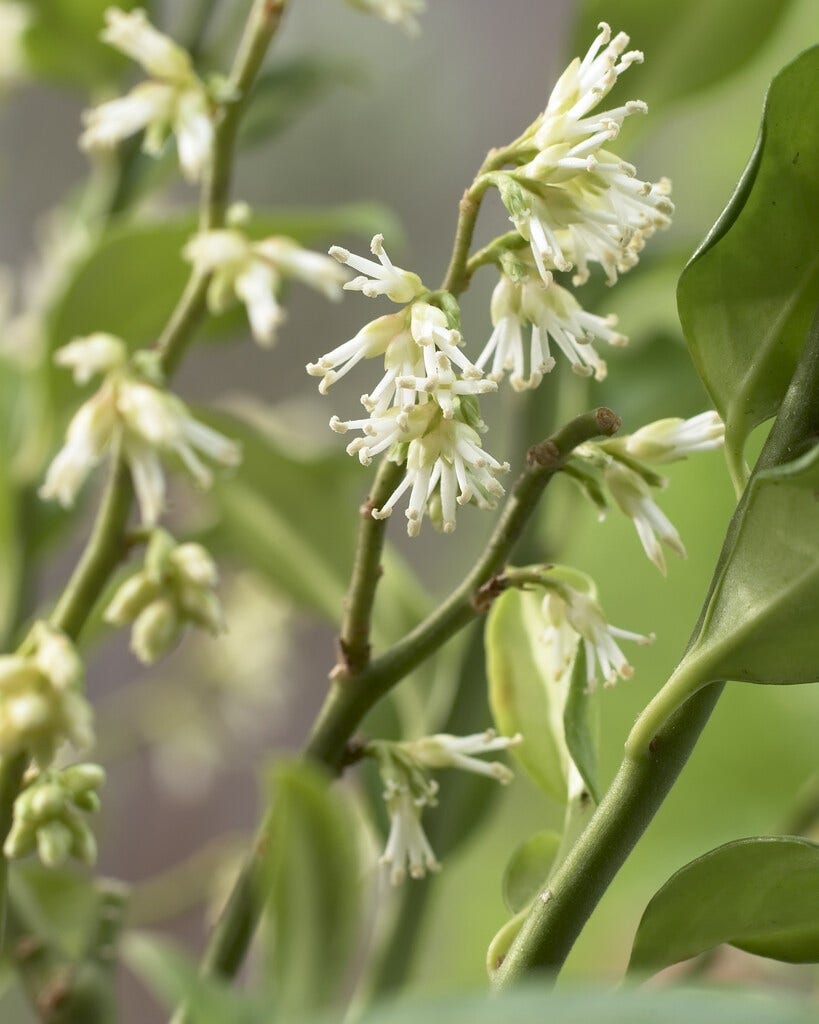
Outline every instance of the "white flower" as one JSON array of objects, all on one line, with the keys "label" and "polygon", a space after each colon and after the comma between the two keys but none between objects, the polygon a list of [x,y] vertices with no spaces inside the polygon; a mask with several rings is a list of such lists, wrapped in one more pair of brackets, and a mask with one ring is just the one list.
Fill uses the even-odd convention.
[{"label": "white flower", "polygon": [[427,290],[418,275],[393,265],[383,247],[383,235],[378,234],[373,237],[371,244],[371,252],[378,257],[379,262],[360,257],[339,246],[332,246],[328,253],[339,262],[361,272],[362,275],[344,284],[344,289],[361,291],[366,296],[372,298],[385,294],[391,301],[401,304],[407,303],[418,297]]},{"label": "white flower", "polygon": [[[445,533],[453,532],[456,526],[456,506],[474,501],[481,508],[492,508],[505,491],[495,475],[509,470],[509,466],[498,462],[481,447],[480,436],[472,427],[458,419],[447,419],[438,413],[427,431],[409,441],[406,459],[406,472],[402,481],[382,507],[371,512],[374,518],[386,518],[408,490],[410,494],[406,515],[409,536],[418,536],[424,515],[430,511],[429,505],[434,496],[440,503],[440,526]],[[374,450],[371,446],[368,453],[373,454]]]},{"label": "white flower", "polygon": [[626,116],[647,111],[646,105],[638,100],[588,117],[591,110],[604,98],[624,69],[643,58],[639,51],[624,52],[629,38],[622,32],[612,39],[609,25],[601,24],[601,31],[583,59],[575,58],[557,84],[543,113],[522,144],[538,149],[536,155],[498,185],[515,227],[529,243],[539,272],[546,283],[551,269],[565,271],[576,265],[575,284],[587,280],[589,262],[601,263],[610,284],[635,264],[646,237],[669,225],[674,206],[669,199],[670,185],[666,179],[654,184],[636,179],[636,169],[603,147],[617,136]]},{"label": "white flower", "polygon": [[688,419],[668,418],[648,424],[622,440],[626,453],[633,458],[645,462],[659,464],[668,463],[686,458],[690,453],[718,449],[724,442],[725,426],[716,411],[708,411]]},{"label": "white flower", "polygon": [[486,776],[507,785],[514,777],[510,769],[500,762],[480,760],[476,755],[505,750],[522,742],[520,733],[510,737],[498,736],[495,730],[489,729],[484,732],[461,737],[448,734],[438,734],[402,744],[406,750],[415,761],[428,768],[445,768],[450,767]]},{"label": "white flower", "polygon": [[61,348],[55,354],[54,359],[55,365],[72,370],[74,381],[77,385],[85,385],[94,377],[108,372],[124,365],[127,360],[127,348],[122,339],[107,333],[96,333],[85,337],[76,339]]},{"label": "white flower", "polygon": [[107,102],[87,112],[85,116],[85,130],[80,139],[81,147],[88,150],[112,148],[124,139],[140,131],[145,130],[144,151],[158,156],[170,131],[176,135],[180,162],[184,175],[192,182],[198,181],[211,155],[214,133],[207,90],[196,74],[187,52],[151,25],[144,11],[125,12],[115,7],[105,11],[106,27],[100,36],[103,40],[141,64],[150,77],[148,81],[140,84],[124,97]]},{"label": "white flower", "polygon": [[117,439],[121,437],[123,455],[128,463],[144,523],[154,526],[164,508],[165,484],[160,455],[176,454],[201,487],[211,486],[212,474],[200,457],[200,453],[225,466],[235,466],[241,458],[237,444],[193,418],[182,401],[161,389],[133,377],[115,360],[110,360],[111,353],[120,351],[109,336],[108,344],[100,345],[100,335],[93,335],[88,338],[76,340],[55,355],[55,362],[72,368],[84,381],[105,366],[110,367],[98,391],[80,407],[69,424],[65,443],[50,465],[39,495],[45,499],[56,499],[65,507],[70,507],[86,479]]},{"label": "white flower", "polygon": [[348,0],[349,5],[380,18],[388,23],[397,25],[404,29],[408,35],[415,36],[420,32],[420,25],[416,16],[426,11],[426,0]]},{"label": "white flower", "polygon": [[[496,389],[493,383],[479,380],[483,375],[470,361],[462,350],[463,339],[458,331],[451,329],[443,310],[424,302],[415,302],[399,312],[378,318],[367,325],[351,339],[306,367],[308,374],[323,377],[318,388],[322,394],[363,360],[383,356],[385,373],[375,390],[361,397],[362,403],[375,419],[383,416],[393,404],[404,411],[415,404],[423,404],[433,396],[449,417],[453,414],[452,396],[483,393]],[[463,378],[457,378],[452,368],[452,362],[463,372]]]},{"label": "white flower", "polygon": [[269,345],[274,341],[275,331],[284,319],[284,314],[275,296],[284,277],[294,278],[320,291],[329,299],[338,300],[341,296],[341,286],[347,279],[346,273],[329,257],[303,249],[292,239],[274,236],[258,242],[251,241],[243,232],[234,227],[198,233],[190,240],[184,250],[184,257],[192,262],[199,273],[212,275],[208,295],[209,306],[213,312],[222,312],[235,297],[245,304],[254,337],[260,344]]},{"label": "white flower", "polygon": [[624,513],[633,521],[643,547],[648,557],[665,576],[666,566],[661,544],[665,545],[682,557],[686,556],[685,548],[678,532],[653,500],[648,486],[639,474],[613,459],[604,472],[605,482],[613,499]]},{"label": "white flower", "polygon": [[384,852],[380,859],[380,863],[390,868],[390,879],[393,885],[401,885],[405,879],[408,871],[411,878],[420,879],[428,872],[437,872],[441,867],[429,843],[420,820],[424,803],[419,804],[406,786],[388,786],[384,794],[390,819],[390,831]]},{"label": "white flower", "polygon": [[612,626],[605,619],[603,611],[594,594],[593,586],[589,580],[589,592],[584,592],[561,581],[554,589],[547,589],[541,606],[547,623],[544,638],[550,646],[557,674],[561,674],[566,671],[574,656],[578,636],[584,642],[586,657],[587,685],[590,691],[595,687],[598,664],[606,686],[613,686],[618,676],[628,680],[634,672],[616,641],[627,640],[643,645],[653,642],[654,636],[646,636]]},{"label": "white flower", "polygon": [[[482,368],[492,359],[490,378],[497,380],[509,369],[511,386],[516,390],[537,387],[545,373],[550,372],[556,364],[550,349],[551,338],[569,360],[574,372],[582,376],[594,375],[597,380],[603,380],[608,372],[605,364],[591,343],[596,338],[615,346],[626,345],[627,338],[612,329],[616,323],[615,316],[602,317],[586,312],[570,292],[554,282],[550,272],[544,281],[534,275],[517,282],[503,274],[493,294],[492,305],[493,333],[475,365]],[[529,352],[529,376],[525,370],[526,362],[523,330],[530,327]]]},{"label": "white flower", "polygon": [[26,76],[27,58],[24,46],[24,36],[31,22],[31,12],[25,4],[17,2],[2,2],[0,6],[0,87],[4,88],[16,83]]}]

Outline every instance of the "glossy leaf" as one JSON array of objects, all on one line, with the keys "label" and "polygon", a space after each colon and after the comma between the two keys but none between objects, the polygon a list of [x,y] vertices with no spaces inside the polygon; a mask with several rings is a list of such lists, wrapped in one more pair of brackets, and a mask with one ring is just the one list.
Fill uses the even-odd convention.
[{"label": "glossy leaf", "polygon": [[485,634],[490,706],[498,729],[504,735],[523,734],[523,742],[512,748],[513,756],[540,788],[562,803],[566,798],[568,756],[564,735],[563,717],[567,688],[564,682],[556,679],[542,637],[545,627],[540,607],[540,594],[510,588],[495,601],[488,617]]},{"label": "glossy leaf", "polygon": [[249,146],[267,141],[284,131],[305,110],[342,86],[360,83],[362,75],[354,65],[325,57],[299,56],[277,64],[261,74],[254,88],[253,100],[243,120],[240,135],[240,143]]},{"label": "glossy leaf", "polygon": [[792,0],[691,0],[674,8],[673,14],[655,0],[621,0],[615,7],[607,0],[584,0],[575,34],[575,53],[583,55],[596,34],[597,24],[604,20],[610,21],[614,31],[625,30],[631,37],[631,45],[646,53],[646,66],[628,72],[612,92],[605,105],[613,107],[636,97],[647,102],[651,111],[715,84],[738,70],[760,51],[787,13]]},{"label": "glossy leaf", "polygon": [[630,970],[654,971],[694,956],[725,942],[756,954],[790,962],[803,963],[819,961],[819,844],[797,837],[760,837],[729,843],[708,853],[680,869],[651,899],[640,923],[631,956]]},{"label": "glossy leaf", "polygon": [[331,788],[331,780],[311,764],[296,761],[278,765],[273,775],[267,914],[273,942],[267,972],[284,1015],[292,1015],[330,1004],[354,954],[358,923],[360,878],[356,822],[341,790]]},{"label": "glossy leaf", "polygon": [[726,424],[726,448],[736,481],[742,480],[744,443],[754,427],[775,414],[789,383],[819,295],[819,252],[815,243],[819,227],[819,124],[814,114],[814,98],[819,92],[819,47],[813,47],[784,69],[771,84],[756,148],[736,192],[706,240],[683,272],[678,289],[678,308],[696,368]]},{"label": "glossy leaf", "polygon": [[511,913],[517,913],[527,907],[537,894],[546,879],[561,844],[561,838],[558,833],[550,830],[545,830],[533,834],[516,848],[505,870],[503,880],[503,899]]},{"label": "glossy leaf", "polygon": [[437,1024],[519,1024],[552,1021],[563,1024],[686,1024],[812,1024],[815,1020],[815,1006],[811,1001],[798,999],[781,992],[774,995],[762,992],[702,992],[667,989],[660,991],[550,991],[541,981],[489,996],[477,994],[444,997],[436,999],[403,1001],[393,1006],[375,1007],[361,1018],[361,1024],[417,1024],[422,1020]]},{"label": "glossy leaf", "polygon": [[815,627],[815,611],[819,604],[819,520],[817,498],[819,491],[819,446],[795,461],[757,473],[750,483],[747,503],[740,513],[730,548],[708,602],[698,638],[682,665],[701,666],[708,679],[728,679],[758,683],[787,684],[819,681],[819,634]]},{"label": "glossy leaf", "polygon": [[[358,464],[342,451],[328,453],[297,452],[288,440],[271,432],[265,432],[236,416],[210,413],[207,418],[221,431],[242,445],[243,461],[232,476],[220,475],[210,493],[219,513],[219,521],[208,536],[224,551],[262,573],[279,590],[294,600],[296,604],[336,621],[341,615],[343,598],[352,563],[357,511],[369,479]],[[333,516],[326,516],[328,495],[332,495]]]},{"label": "glossy leaf", "polygon": [[[120,74],[126,66],[126,61],[118,52],[100,40],[99,35],[104,25],[103,12],[112,4],[106,0],[27,0],[32,13],[32,22],[24,37],[27,59],[35,75],[49,81],[90,89],[104,84]],[[126,10],[143,5],[134,0],[118,0],[117,6]]]},{"label": "glossy leaf", "polygon": [[[182,259],[182,249],[195,231],[195,222],[189,217],[167,219],[160,223],[125,224],[113,226],[78,267],[51,317],[49,340],[54,349],[76,337],[95,331],[105,331],[117,334],[133,345],[153,341],[166,321],[185,285],[191,267]],[[373,203],[354,203],[325,209],[297,209],[258,211],[248,229],[251,236],[259,238],[277,234],[286,235],[305,245],[323,244],[351,234],[370,235],[380,231],[402,234],[393,216],[380,205]],[[217,317],[209,326],[210,334],[223,334],[244,322],[238,314]]]}]

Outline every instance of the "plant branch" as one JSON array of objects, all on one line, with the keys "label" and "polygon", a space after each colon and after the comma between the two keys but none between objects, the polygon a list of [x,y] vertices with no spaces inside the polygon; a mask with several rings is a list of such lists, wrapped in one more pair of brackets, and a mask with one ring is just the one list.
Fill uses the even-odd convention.
[{"label": "plant branch", "polygon": [[387,525],[387,519],[373,519],[372,511],[383,506],[401,480],[405,467],[385,458],[380,465],[370,495],[361,507],[355,558],[339,640],[339,670],[351,674],[359,673],[368,665],[370,658],[370,634],[372,613],[377,585],[382,573],[381,560]]},{"label": "plant branch", "polygon": [[576,418],[546,441],[530,448],[526,466],[511,490],[495,529],[482,555],[461,584],[444,602],[409,634],[359,674],[343,676],[335,680],[310,736],[305,754],[337,771],[346,744],[370,708],[401,680],[473,619],[487,610],[492,599],[492,580],[504,567],[511,552],[536,508],[542,492],[577,445],[601,435],[611,435],[619,429],[620,421],[609,409],[601,408]]}]

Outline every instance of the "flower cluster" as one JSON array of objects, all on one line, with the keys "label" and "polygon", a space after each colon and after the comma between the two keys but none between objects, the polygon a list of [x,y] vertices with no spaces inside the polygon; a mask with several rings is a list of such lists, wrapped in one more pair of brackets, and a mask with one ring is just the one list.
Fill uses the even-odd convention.
[{"label": "flower cluster", "polygon": [[144,524],[152,527],[157,521],[165,505],[165,482],[160,456],[176,455],[198,484],[206,488],[212,483],[212,473],[199,456],[204,455],[224,466],[234,466],[240,461],[240,450],[236,444],[194,418],[181,400],[138,373],[129,365],[125,343],[117,337],[101,333],[74,340],[55,354],[57,364],[72,370],[76,384],[83,384],[102,373],[103,381],[97,392],[82,405],[69,424],[65,443],[49,467],[40,495],[46,499],[56,499],[65,507],[71,506],[87,477],[109,451],[119,446],[130,469]]},{"label": "flower cluster", "polygon": [[150,77],[123,97],[106,102],[85,114],[85,130],[80,139],[81,148],[88,150],[109,149],[138,132],[145,131],[143,150],[153,156],[159,155],[170,133],[175,135],[182,172],[192,183],[199,180],[210,157],[213,145],[214,130],[208,89],[195,73],[189,53],[152,26],[143,10],[125,11],[113,6],[105,12],[106,26],[101,35],[102,40],[139,63]]},{"label": "flower cluster", "polygon": [[660,420],[645,426],[633,434],[600,442],[585,444],[576,449],[566,471],[581,484],[598,507],[602,518],[608,509],[607,495],[623,513],[632,520],[644,550],[651,561],[665,574],[666,570],[663,545],[685,558],[685,548],[678,532],[653,499],[652,488],[663,488],[668,481],[650,469],[652,464],[665,464],[687,458],[688,454],[720,448],[724,440],[724,425],[716,412],[709,411],[686,420],[678,418]]},{"label": "flower cluster", "polygon": [[[613,329],[617,322],[614,316],[603,317],[585,311],[570,292],[556,283],[551,273],[541,276],[531,258],[509,254],[504,261],[504,270],[492,296],[491,311],[493,331],[484,349],[476,361],[476,366],[482,368],[491,362],[489,379],[500,380],[508,370],[511,387],[519,391],[538,387],[544,375],[554,369],[555,361],[551,353],[551,343],[555,344],[568,360],[573,371],[580,376],[594,376],[596,380],[603,380],[607,373],[606,364],[592,345],[596,338],[613,346],[625,346],[627,339]],[[526,369],[525,336],[529,336],[528,373]]]},{"label": "flower cluster", "polygon": [[207,302],[212,313],[224,312],[236,298],[245,305],[254,338],[260,345],[272,345],[276,330],[286,315],[275,297],[284,278],[293,278],[318,290],[331,300],[340,300],[342,284],[347,280],[347,274],[336,262],[327,256],[304,249],[291,239],[283,236],[273,236],[260,241],[253,241],[236,226],[202,232],[191,238],[184,251],[185,258],[191,262],[199,273],[211,275]]},{"label": "flower cluster", "polygon": [[482,775],[504,784],[511,782],[512,772],[502,763],[481,761],[477,756],[507,749],[521,742],[521,736],[500,737],[491,729],[483,733],[462,737],[440,734],[413,741],[398,742],[374,741],[368,744],[367,753],[376,759],[384,786],[384,797],[390,820],[390,830],[381,863],[389,868],[391,883],[399,885],[409,876],[415,879],[422,878],[429,871],[436,871],[441,868],[422,827],[421,818],[424,808],[436,806],[438,783],[429,775],[430,770],[450,767]]},{"label": "flower cluster", "polygon": [[58,748],[68,740],[76,749],[84,749],[92,743],[92,712],[82,693],[81,685],[83,670],[80,658],[68,637],[43,622],[38,622],[32,631],[24,653],[0,656],[0,757],[13,756],[24,751],[29,753],[41,768],[48,769]]},{"label": "flower cluster", "polygon": [[410,496],[406,513],[409,535],[416,536],[426,513],[447,533],[456,528],[456,506],[474,502],[480,507],[492,507],[503,490],[496,476],[509,468],[484,451],[479,433],[484,429],[477,411],[476,397],[498,388],[463,352],[463,338],[444,310],[426,300],[430,295],[418,276],[392,264],[383,247],[383,238],[375,235],[371,248],[379,262],[358,257],[336,246],[330,250],[331,255],[362,274],[343,286],[374,298],[383,295],[404,307],[399,312],[376,318],[351,339],[307,366],[308,373],[322,378],[319,389],[323,393],[365,359],[383,358],[384,374],[374,390],[360,399],[369,416],[346,421],[334,416],[329,425],[341,434],[355,429],[364,435],[353,440],[346,449],[365,465],[382,452],[406,466],[404,478],[383,506],[373,511],[374,518],[387,517],[407,491]]},{"label": "flower cluster", "polygon": [[653,643],[653,634],[647,636],[613,626],[608,623],[598,600],[593,580],[585,574],[567,567],[553,566],[543,572],[541,582],[545,590],[541,607],[546,624],[543,638],[549,649],[555,676],[559,678],[568,672],[574,660],[580,642],[584,644],[588,691],[596,688],[598,667],[607,686],[613,686],[618,678],[629,679],[634,672],[618,644],[617,640],[626,640],[642,645]]},{"label": "flower cluster", "polygon": [[520,164],[514,171],[501,174],[497,182],[502,199],[517,231],[528,241],[541,278],[548,285],[552,271],[575,271],[574,284],[588,280],[590,262],[602,265],[609,283],[636,264],[646,239],[658,229],[669,227],[673,206],[667,179],[654,184],[638,180],[635,168],[605,148],[619,133],[626,116],[647,111],[644,103],[634,100],[619,107],[592,113],[628,67],[644,58],[639,51],[625,51],[630,38],[623,32],[613,38],[609,26],[602,22],[599,34],[583,58],[576,58],[559,79],[542,114],[520,140]]},{"label": "flower cluster", "polygon": [[186,623],[194,624],[214,634],[223,630],[223,616],[220,603],[214,591],[218,581],[217,567],[207,550],[199,544],[189,543],[178,545],[167,531],[155,528],[148,546],[143,567],[119,586],[105,612],[105,620],[116,627],[132,623],[131,648],[136,657],[145,664],[152,664],[168,651],[178,640]]},{"label": "flower cluster", "polygon": [[3,847],[4,855],[10,859],[25,857],[36,850],[43,864],[49,867],[60,867],[70,856],[90,866],[96,862],[97,846],[93,833],[80,812],[93,813],[99,810],[100,802],[97,791],[105,781],[105,772],[99,765],[88,763],[74,765],[59,771],[55,770],[34,773],[14,802],[12,826]]}]

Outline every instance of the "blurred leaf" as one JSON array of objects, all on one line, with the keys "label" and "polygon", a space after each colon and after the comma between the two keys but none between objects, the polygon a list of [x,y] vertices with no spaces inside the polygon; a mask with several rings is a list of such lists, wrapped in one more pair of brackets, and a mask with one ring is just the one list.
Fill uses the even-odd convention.
[{"label": "blurred leaf", "polygon": [[585,644],[579,643],[574,661],[563,716],[565,740],[570,756],[596,804],[600,802],[601,794],[598,777],[599,717],[599,703],[596,691],[590,692],[588,688]]},{"label": "blurred leaf", "polygon": [[511,749],[514,757],[539,787],[562,803],[566,800],[567,770],[568,755],[563,730],[563,717],[566,694],[565,684],[555,678],[548,652],[541,638],[545,627],[540,609],[541,597],[529,591],[509,589],[494,602],[486,624],[485,637],[490,706],[498,729],[504,735],[523,734],[523,742]]},{"label": "blurred leaf", "polygon": [[792,375],[819,293],[819,251],[815,242],[819,231],[819,124],[814,114],[814,98],[819,92],[819,47],[814,47],[788,66],[771,83],[756,149],[728,206],[682,274],[678,289],[679,312],[697,370],[726,424],[726,449],[736,481],[742,478],[744,443],[753,427],[775,415]]},{"label": "blurred leaf", "polygon": [[331,1005],[354,953],[360,906],[360,873],[357,824],[341,790],[331,788],[331,780],[311,764],[296,761],[278,764],[273,774],[271,792],[268,919],[273,939],[268,968],[278,1003],[287,1019],[304,1011]]},{"label": "blurred leaf", "polygon": [[548,991],[541,981],[506,992],[483,995],[452,996],[430,1000],[402,1000],[398,1005],[375,1007],[362,1018],[360,1024],[418,1024],[419,1020],[442,1024],[531,1024],[548,1021],[560,1024],[672,1024],[774,1024],[812,1024],[815,1020],[815,1007],[811,1001],[793,998],[784,993],[758,993],[699,992],[669,989],[654,992],[621,990],[557,992]]},{"label": "blurred leaf", "polygon": [[353,64],[326,57],[310,55],[294,57],[267,70],[259,78],[254,88],[253,99],[242,122],[240,141],[244,146],[251,146],[268,140],[283,132],[307,109],[341,86],[362,82],[361,70]]},{"label": "blurred leaf", "polygon": [[[655,0],[620,0],[616,7],[616,23],[611,26],[615,32],[622,29],[629,33],[632,45],[645,52],[646,66],[631,72],[617,84],[606,101],[606,107],[614,107],[635,97],[645,100],[652,111],[712,85],[737,71],[763,47],[789,10],[792,0],[691,0],[674,8],[673,13]],[[615,17],[610,0],[584,0],[575,34],[575,54],[584,54],[596,34],[598,22]]]},{"label": "blurred leaf", "polygon": [[795,461],[756,473],[749,486],[747,500],[740,511],[721,570],[712,589],[697,640],[682,665],[703,665],[708,680],[724,679],[773,684],[793,684],[819,681],[819,633],[815,627],[815,614],[819,601],[819,504],[819,445]]},{"label": "blurred leaf", "polygon": [[231,988],[228,984],[214,979],[201,977],[195,965],[170,942],[145,933],[133,932],[127,935],[123,943],[123,957],[130,968],[162,1002],[169,1012],[184,1003],[187,1009],[186,1019],[192,1024],[259,1024],[263,1020],[271,1020],[270,1007],[258,996],[254,997]]},{"label": "blurred leaf", "polygon": [[727,942],[755,954],[794,963],[819,962],[819,844],[797,837],[760,837],[731,842],[706,854],[677,871],[650,900],[637,931],[629,967],[632,971],[656,971]]},{"label": "blurred leaf", "polygon": [[550,868],[558,852],[561,842],[559,833],[549,830],[544,830],[533,834],[515,849],[506,867],[503,878],[503,898],[509,910],[514,914],[526,909],[538,893],[549,873]]},{"label": "blurred leaf", "polygon": [[[294,600],[296,604],[336,621],[340,618],[346,586],[352,564],[357,510],[368,479],[356,461],[344,453],[316,454],[294,452],[294,446],[263,432],[237,417],[222,413],[208,413],[207,419],[222,432],[240,442],[244,458],[233,476],[222,475],[213,486],[212,496],[221,518],[208,537],[231,555],[262,573],[275,587]],[[327,516],[328,496],[332,496],[333,515]]]},{"label": "blurred leaf", "polygon": [[[50,324],[51,347],[56,348],[76,337],[96,331],[105,331],[119,335],[134,346],[153,341],[160,332],[184,288],[191,268],[181,255],[184,245],[196,231],[195,221],[189,217],[167,219],[160,223],[118,224],[109,229],[87,257],[77,267],[64,293],[53,311]],[[352,234],[368,236],[379,231],[401,233],[395,219],[383,206],[373,203],[354,203],[325,209],[296,209],[257,211],[247,231],[253,238],[279,234],[287,236],[306,246]],[[209,326],[210,334],[223,334],[244,321],[228,314],[215,318]]]},{"label": "blurred leaf", "polygon": [[491,979],[502,964],[509,950],[516,938],[529,913],[530,906],[527,905],[501,926],[501,927],[493,937],[487,950],[485,963],[487,974]]},{"label": "blurred leaf", "polygon": [[27,924],[36,932],[54,942],[69,957],[76,958],[83,955],[96,925],[97,909],[99,897],[90,878],[78,870],[70,868],[46,868],[39,861],[29,860],[12,866],[9,883],[15,902]]},{"label": "blurred leaf", "polygon": [[[24,36],[27,58],[35,75],[49,81],[90,89],[106,84],[119,75],[126,66],[126,61],[116,50],[100,41],[99,36],[104,24],[103,12],[112,4],[107,0],[26,0],[32,14],[32,23]],[[141,5],[135,0],[118,0],[117,6],[127,11]]]}]

